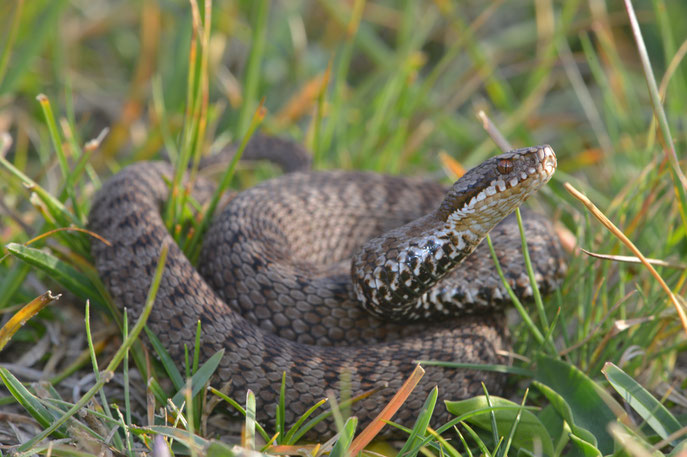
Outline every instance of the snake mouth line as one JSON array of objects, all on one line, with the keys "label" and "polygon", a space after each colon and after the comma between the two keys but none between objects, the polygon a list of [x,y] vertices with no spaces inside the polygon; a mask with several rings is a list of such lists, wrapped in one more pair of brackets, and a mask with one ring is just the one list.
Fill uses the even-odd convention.
[{"label": "snake mouth line", "polygon": [[[557,166],[557,160],[553,149],[548,145],[542,145],[523,151],[525,160],[529,157],[535,156],[536,163],[522,170],[518,173],[510,172],[502,173],[511,177],[491,180],[485,188],[465,202],[459,212],[463,214],[473,213],[479,208],[486,208],[503,203],[510,194],[519,195],[532,193],[550,180]],[[506,161],[519,159],[516,155],[513,159],[501,159]],[[508,168],[513,166],[509,161]],[[498,198],[493,197],[498,194]]]}]

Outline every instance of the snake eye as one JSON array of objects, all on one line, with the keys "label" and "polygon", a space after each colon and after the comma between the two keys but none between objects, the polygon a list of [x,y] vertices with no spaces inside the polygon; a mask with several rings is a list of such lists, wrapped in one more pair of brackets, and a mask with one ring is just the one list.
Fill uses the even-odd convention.
[{"label": "snake eye", "polygon": [[513,167],[512,161],[508,159],[500,159],[497,164],[497,168],[498,172],[502,174],[506,174],[512,171]]}]

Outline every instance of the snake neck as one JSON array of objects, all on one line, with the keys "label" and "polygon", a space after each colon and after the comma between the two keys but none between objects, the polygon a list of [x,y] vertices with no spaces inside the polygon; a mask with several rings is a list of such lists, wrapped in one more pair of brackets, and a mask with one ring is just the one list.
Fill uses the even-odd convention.
[{"label": "snake neck", "polygon": [[441,205],[433,212],[406,225],[390,231],[366,243],[353,259],[352,274],[355,292],[362,307],[372,314],[398,320],[419,319],[442,313],[441,305],[430,299],[427,292],[475,250],[491,229],[518,207],[549,180],[556,168],[556,156],[549,145],[516,150],[491,158],[468,172],[451,187]]},{"label": "snake neck", "polygon": [[476,234],[469,230],[457,232],[433,213],[400,228],[392,231],[366,245],[353,261],[352,268],[356,292],[358,299],[366,310],[377,316],[398,319],[406,319],[419,318],[425,306],[421,301],[422,296],[475,249],[486,234]]}]

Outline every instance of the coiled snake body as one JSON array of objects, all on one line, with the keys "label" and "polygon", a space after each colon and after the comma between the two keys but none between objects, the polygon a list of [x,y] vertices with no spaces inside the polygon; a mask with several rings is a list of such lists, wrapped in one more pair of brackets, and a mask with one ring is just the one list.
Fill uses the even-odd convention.
[{"label": "coiled snake body", "polygon": [[[171,242],[167,263],[148,324],[176,360],[183,361],[184,345],[193,346],[197,320],[202,322],[201,354],[206,358],[222,349],[226,350],[217,373],[220,382],[231,381],[230,395],[241,402],[248,388],[257,394],[259,420],[272,421],[284,371],[286,375],[286,424],[290,424],[330,391],[337,391],[344,372],[353,395],[381,386],[387,387],[351,407],[363,424],[372,419],[400,386],[420,358],[472,363],[501,363],[499,351],[508,348],[501,308],[509,302],[486,247],[477,245],[490,230],[501,263],[517,294],[525,298],[532,293],[521,258],[518,229],[512,217],[502,220],[550,178],[557,164],[550,146],[520,149],[490,159],[468,172],[448,190],[432,182],[360,172],[294,172],[242,192],[231,201],[207,233],[197,272],[166,231],[159,211],[169,192],[165,179],[173,170],[165,163],[143,163],[132,165],[111,178],[95,196],[89,226],[113,244],[93,243],[92,250],[98,272],[117,303],[138,315],[145,300],[163,241]],[[491,393],[499,393],[503,380],[500,374],[429,366],[422,382],[393,419],[410,426],[430,389],[437,384],[442,398],[454,400],[480,394],[483,381]],[[529,213],[525,216],[525,227],[537,279],[544,292],[555,287],[564,269],[557,243],[546,220]],[[195,196],[201,200],[209,195],[210,187],[202,181],[195,186]],[[316,432],[327,433],[332,425],[321,422]],[[437,411],[439,421],[446,412]]]}]

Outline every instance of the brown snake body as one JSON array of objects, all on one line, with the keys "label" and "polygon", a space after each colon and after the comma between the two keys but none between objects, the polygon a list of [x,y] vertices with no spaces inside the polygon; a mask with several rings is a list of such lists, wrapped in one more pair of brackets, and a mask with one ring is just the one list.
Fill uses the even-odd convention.
[{"label": "brown snake body", "polygon": [[[507,277],[521,298],[532,293],[521,258],[518,229],[512,217],[497,224],[547,181],[556,167],[555,155],[548,145],[518,150],[492,158],[467,173],[449,190],[427,181],[357,172],[302,172],[289,174],[242,192],[230,202],[207,233],[198,271],[190,264],[166,230],[159,211],[169,192],[164,177],[172,174],[171,166],[161,163],[140,163],[127,168],[110,179],[97,194],[90,215],[90,227],[113,244],[93,243],[92,250],[98,272],[117,303],[138,315],[145,300],[163,241],[171,244],[168,259],[148,324],[176,360],[183,361],[184,345],[193,345],[197,320],[202,321],[201,353],[205,359],[221,349],[226,350],[217,373],[220,382],[230,381],[230,395],[242,403],[248,388],[258,395],[258,420],[273,421],[283,371],[286,375],[286,424],[290,424],[330,391],[337,392],[344,371],[353,395],[386,385],[380,392],[353,405],[352,413],[368,423],[401,385],[420,358],[483,364],[503,362],[497,352],[507,348],[502,307],[509,303],[485,246],[478,244],[490,230]],[[504,378],[498,373],[431,367],[394,420],[411,426],[430,389],[437,384],[442,398],[456,400],[479,394],[483,381],[491,393],[499,393]],[[537,279],[544,292],[555,288],[564,268],[557,242],[547,222],[529,212],[525,217],[525,227]],[[210,187],[201,182],[194,191],[199,200],[207,197]],[[320,434],[330,432],[332,424],[323,422],[315,429]],[[425,322],[431,316],[441,316],[438,323]],[[437,411],[437,420],[447,417],[445,412]]]}]

